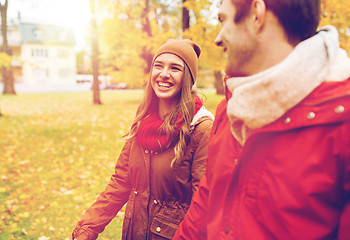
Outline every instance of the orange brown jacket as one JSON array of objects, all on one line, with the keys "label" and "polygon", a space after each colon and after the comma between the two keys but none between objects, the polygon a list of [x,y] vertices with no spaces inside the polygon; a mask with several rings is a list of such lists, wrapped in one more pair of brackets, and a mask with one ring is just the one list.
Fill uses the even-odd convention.
[{"label": "orange brown jacket", "polygon": [[105,190],[101,193],[96,201],[83,215],[73,232],[73,239],[86,240],[96,239],[106,226],[116,215],[126,202],[127,203],[125,211],[122,234],[122,239],[144,240],[149,239],[172,239],[178,225],[183,218],[190,204],[193,193],[197,190],[200,179],[204,176],[207,156],[207,145],[213,122],[212,117],[204,116],[196,121],[192,128],[191,138],[187,147],[182,161],[171,168],[170,164],[174,156],[174,149],[170,148],[161,152],[153,152],[141,147],[136,138],[128,140],[123,147],[115,168],[115,172]]}]

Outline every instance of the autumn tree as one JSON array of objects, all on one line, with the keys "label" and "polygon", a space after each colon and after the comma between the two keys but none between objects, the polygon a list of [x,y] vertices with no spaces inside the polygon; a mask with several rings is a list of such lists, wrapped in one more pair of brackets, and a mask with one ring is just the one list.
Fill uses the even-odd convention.
[{"label": "autumn tree", "polygon": [[[102,7],[101,12],[105,16],[100,26],[101,58],[103,63],[109,63],[100,65],[104,70],[114,77],[114,81],[127,83],[130,87],[141,87],[147,79],[152,56],[158,47],[170,38],[189,38],[201,45],[202,51],[199,63],[200,72],[198,84],[203,77],[215,79],[215,86],[218,93],[223,93],[223,72],[225,64],[225,58],[221,48],[216,47],[214,41],[220,30],[220,25],[217,20],[217,12],[220,0],[144,0],[140,1],[124,0],[100,0],[99,2]],[[349,13],[350,9],[349,2],[345,0],[322,0],[322,14],[321,25],[330,24],[336,26],[340,33],[341,46],[349,51]],[[212,72],[204,76],[200,74],[204,70]]]},{"label": "autumn tree", "polygon": [[143,87],[147,79],[149,73],[154,52],[162,44],[169,38],[176,38],[181,31],[178,26],[174,27],[173,20],[176,19],[169,10],[169,7],[157,1],[153,0],[134,1],[128,0],[117,0],[113,2],[106,0],[101,1],[101,12],[105,17],[101,23],[100,29],[101,31],[101,58],[107,64],[101,65],[108,74],[112,76],[114,82],[125,82],[131,87]]},{"label": "autumn tree", "polygon": [[190,21],[189,10],[186,5],[187,0],[181,0],[183,1],[182,12],[182,28],[183,32],[184,32],[189,29],[190,25]]},{"label": "autumn tree", "polygon": [[[144,4],[143,9],[141,15],[142,32],[146,34],[148,38],[152,37],[152,30],[149,16],[150,6],[150,1],[148,0],[144,0]],[[152,51],[148,46],[144,45],[142,48],[141,56],[144,60],[146,64],[145,68],[144,69],[145,73],[147,73],[150,71],[151,67],[152,60],[153,56]]]},{"label": "autumn tree", "polygon": [[8,56],[11,56],[11,52],[9,46],[8,47],[7,32],[7,18],[8,0],[2,1],[3,0],[0,1],[1,23],[2,45],[1,47],[0,58],[1,59],[5,60],[0,62],[0,66],[4,85],[3,94],[16,94],[14,86],[14,78],[12,68],[10,63],[12,59]]},{"label": "autumn tree", "polygon": [[92,88],[93,92],[93,103],[98,105],[102,104],[102,103],[100,99],[99,78],[98,80],[99,74],[99,52],[98,39],[97,22],[96,17],[95,0],[90,0],[91,20],[91,40],[92,58],[92,62],[93,80],[93,84]]},{"label": "autumn tree", "polygon": [[[108,63],[104,72],[107,72],[114,77],[114,81],[119,82],[125,82],[132,87],[141,87],[147,79],[150,68],[150,62],[156,49],[170,38],[191,38],[200,44],[203,49],[199,64],[201,69],[210,69],[213,65],[219,74],[223,66],[222,53],[214,44],[214,36],[217,32],[217,27],[214,26],[215,20],[211,23],[207,23],[208,19],[213,17],[209,10],[214,1],[182,0],[173,1],[169,0],[145,0],[136,2],[129,0],[122,1],[116,0],[112,2],[108,0],[102,0],[102,11],[105,17],[101,24],[101,57],[103,61]],[[221,86],[222,80],[220,76],[218,77]]]},{"label": "autumn tree", "polygon": [[225,59],[221,48],[219,48],[215,45],[214,41],[220,30],[220,25],[218,24],[216,11],[213,11],[214,8],[218,8],[219,1],[211,0],[204,0],[200,1],[192,0],[186,0],[185,7],[191,11],[193,15],[192,23],[190,27],[186,32],[186,36],[190,38],[201,46],[202,50],[200,58],[200,69],[209,69],[213,72],[210,77],[214,77],[214,87],[216,88],[217,94],[223,94],[224,92],[222,71],[225,65]]},{"label": "autumn tree", "polygon": [[338,29],[339,33],[340,44],[343,49],[347,50],[347,53],[350,54],[350,1],[346,0],[322,0],[321,8],[321,19],[320,26],[329,25],[333,25]]}]

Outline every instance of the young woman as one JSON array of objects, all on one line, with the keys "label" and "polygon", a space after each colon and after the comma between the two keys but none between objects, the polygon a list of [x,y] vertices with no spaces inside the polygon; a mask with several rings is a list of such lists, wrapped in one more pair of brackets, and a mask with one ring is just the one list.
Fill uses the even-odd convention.
[{"label": "young woman", "polygon": [[105,190],[101,193],[96,201],[83,215],[73,232],[73,239],[84,240],[96,239],[106,226],[116,215],[123,205],[127,203],[125,211],[122,234],[122,239],[138,240],[151,239],[171,239],[189,207],[193,193],[197,190],[198,183],[204,174],[207,154],[207,144],[213,121],[213,115],[203,107],[202,102],[192,88],[196,79],[198,64],[198,58],[201,51],[199,46],[190,40],[170,40],[158,49],[153,60],[150,78],[145,90],[145,96],[138,109],[137,114],[115,167],[115,172]]}]

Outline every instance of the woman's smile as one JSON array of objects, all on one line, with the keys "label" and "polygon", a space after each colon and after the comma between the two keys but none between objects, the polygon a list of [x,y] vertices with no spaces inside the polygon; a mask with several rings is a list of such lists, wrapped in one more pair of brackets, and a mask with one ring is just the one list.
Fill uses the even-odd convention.
[{"label": "woman's smile", "polygon": [[164,88],[165,88],[166,90],[170,88],[175,84],[173,84],[169,82],[158,81],[157,83],[158,85],[161,89]]}]

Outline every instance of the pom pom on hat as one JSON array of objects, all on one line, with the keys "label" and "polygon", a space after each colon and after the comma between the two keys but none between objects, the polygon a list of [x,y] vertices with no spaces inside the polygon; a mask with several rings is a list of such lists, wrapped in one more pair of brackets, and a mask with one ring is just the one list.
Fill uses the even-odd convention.
[{"label": "pom pom on hat", "polygon": [[170,53],[175,55],[179,57],[185,62],[189,69],[193,80],[195,82],[196,80],[198,68],[198,59],[200,55],[201,51],[201,49],[199,45],[188,39],[170,39],[163,45],[159,48],[154,56],[152,64],[153,65],[155,59],[160,55],[166,53]]}]

